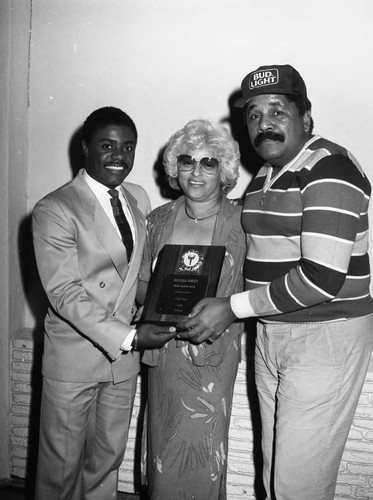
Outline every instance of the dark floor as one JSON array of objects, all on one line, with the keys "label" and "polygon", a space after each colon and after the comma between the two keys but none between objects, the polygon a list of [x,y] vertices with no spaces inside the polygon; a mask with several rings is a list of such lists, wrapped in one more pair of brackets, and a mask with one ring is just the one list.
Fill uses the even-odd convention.
[{"label": "dark floor", "polygon": [[[26,500],[28,497],[25,490],[25,482],[21,479],[14,478],[9,480],[0,481],[0,500]],[[135,494],[118,492],[118,500],[141,500],[143,497]]]}]

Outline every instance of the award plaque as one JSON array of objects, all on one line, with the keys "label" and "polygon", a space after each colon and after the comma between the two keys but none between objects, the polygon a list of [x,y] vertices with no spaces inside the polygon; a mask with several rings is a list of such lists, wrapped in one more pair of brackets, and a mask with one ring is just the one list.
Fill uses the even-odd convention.
[{"label": "award plaque", "polygon": [[214,297],[217,288],[225,253],[225,246],[185,245],[165,245],[159,253],[154,272],[148,286],[141,322],[170,325],[174,325],[186,317],[197,302],[204,297]]}]

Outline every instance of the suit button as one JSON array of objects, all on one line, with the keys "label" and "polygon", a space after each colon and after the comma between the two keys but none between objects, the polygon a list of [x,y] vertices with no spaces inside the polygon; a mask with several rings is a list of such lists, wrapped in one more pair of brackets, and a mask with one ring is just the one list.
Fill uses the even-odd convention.
[{"label": "suit button", "polygon": [[131,308],[131,312],[133,315],[135,311],[134,308]]},{"label": "suit button", "polygon": [[100,288],[104,288],[106,286],[104,282],[100,282],[99,286]]}]

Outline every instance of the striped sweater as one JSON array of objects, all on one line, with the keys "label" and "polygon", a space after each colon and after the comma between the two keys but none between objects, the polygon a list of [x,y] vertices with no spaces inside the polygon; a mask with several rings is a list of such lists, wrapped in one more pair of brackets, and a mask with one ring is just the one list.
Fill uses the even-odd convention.
[{"label": "striped sweater", "polygon": [[271,179],[272,167],[268,164],[264,165],[249,187],[244,204],[242,223],[247,236],[247,254],[244,272],[250,306],[257,316],[273,321],[296,322],[325,321],[366,315],[373,311],[373,301],[369,293],[370,271],[368,252],[368,207],[371,190],[370,184],[356,160],[346,149],[315,135],[305,145],[296,158]]}]

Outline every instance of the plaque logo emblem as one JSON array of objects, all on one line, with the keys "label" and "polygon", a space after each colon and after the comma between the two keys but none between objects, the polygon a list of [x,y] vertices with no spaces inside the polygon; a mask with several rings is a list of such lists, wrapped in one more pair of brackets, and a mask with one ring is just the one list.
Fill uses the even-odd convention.
[{"label": "plaque logo emblem", "polygon": [[197,271],[202,265],[204,258],[203,254],[197,250],[191,249],[186,252],[182,254],[180,259],[179,266],[179,271]]}]

